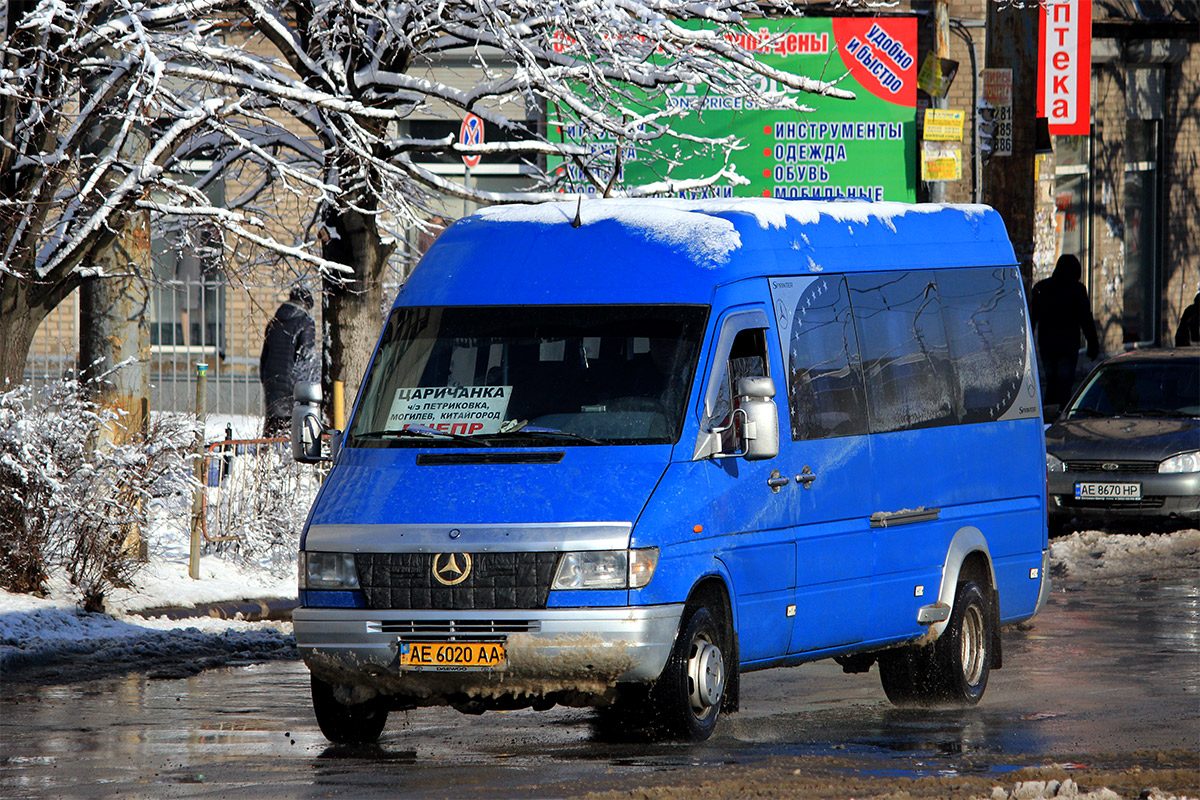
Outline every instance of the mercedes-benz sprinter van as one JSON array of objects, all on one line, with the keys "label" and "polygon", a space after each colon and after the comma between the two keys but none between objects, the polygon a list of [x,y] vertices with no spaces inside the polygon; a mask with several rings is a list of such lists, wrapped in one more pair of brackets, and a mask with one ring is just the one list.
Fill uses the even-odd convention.
[{"label": "mercedes-benz sprinter van", "polygon": [[[1026,305],[1014,253],[999,215],[985,206],[786,201],[582,200],[568,203],[490,208],[457,222],[441,235],[397,294],[345,431],[332,433],[332,465],[302,533],[295,638],[312,676],[312,699],[321,730],[333,741],[374,741],[392,710],[447,704],[463,711],[593,705],[614,718],[683,739],[706,739],[722,713],[737,710],[740,673],[834,657],[848,672],[878,668],[886,695],[895,703],[976,703],[1001,659],[1000,628],[1035,615],[1048,593],[1044,440]],[[292,442],[300,460],[319,459],[318,391],[300,385]]]}]

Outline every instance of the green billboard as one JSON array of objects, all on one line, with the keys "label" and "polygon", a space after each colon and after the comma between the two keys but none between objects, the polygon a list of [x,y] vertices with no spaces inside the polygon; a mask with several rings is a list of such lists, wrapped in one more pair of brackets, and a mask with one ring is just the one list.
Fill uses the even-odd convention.
[{"label": "green billboard", "polygon": [[[755,20],[726,37],[765,64],[784,72],[833,82],[857,95],[850,101],[793,91],[793,97],[812,111],[776,110],[749,107],[740,99],[707,93],[704,87],[682,85],[645,102],[644,110],[662,109],[681,110],[685,115],[671,121],[671,128],[683,137],[670,139],[670,153],[643,150],[623,143],[616,186],[641,186],[662,181],[676,182],[716,174],[730,164],[745,182],[725,178],[712,185],[673,193],[693,197],[856,198],[913,202],[916,184],[916,20],[910,16]],[[614,139],[585,140],[565,109],[556,108],[550,115],[562,140],[612,154]],[[596,192],[578,165],[560,160],[549,164],[560,179],[563,192]],[[723,137],[733,135],[745,146],[739,150],[693,146],[688,137]],[[762,87],[770,91],[792,91],[778,84]]]}]

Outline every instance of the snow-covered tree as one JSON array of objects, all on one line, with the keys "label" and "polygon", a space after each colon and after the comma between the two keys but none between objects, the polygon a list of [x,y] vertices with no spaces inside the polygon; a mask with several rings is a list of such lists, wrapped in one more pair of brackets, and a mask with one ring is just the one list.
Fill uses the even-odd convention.
[{"label": "snow-covered tree", "polygon": [[[654,100],[681,85],[759,106],[803,109],[803,92],[849,98],[832,83],[781,72],[759,62],[729,34],[752,27],[756,17],[796,10],[764,7],[752,0],[681,3],[662,0],[260,0],[21,0],[9,3],[0,102],[0,376],[18,380],[36,323],[97,267],[97,252],[122,230],[123,216],[136,207],[160,214],[201,216],[263,249],[318,270],[325,277],[327,379],[342,379],[353,392],[378,331],[382,275],[392,248],[388,227],[418,226],[450,196],[487,204],[562,198],[546,158],[570,160],[600,191],[612,191],[621,153],[631,147],[666,155],[673,140],[733,152],[738,142],[676,134],[671,123],[685,111]],[[432,171],[421,153],[518,154],[528,166],[529,181],[519,192],[493,193]],[[471,111],[505,135],[481,145],[413,135],[412,120],[440,115],[454,121]],[[738,179],[732,168],[679,181],[669,159],[653,184],[622,188],[625,194],[652,195]],[[468,86],[438,79],[437,65],[466,52],[473,66]],[[300,226],[278,217],[280,192],[308,214]],[[218,179],[231,189],[224,209],[209,206],[203,189]],[[201,160],[212,167],[188,182],[173,175],[172,167]],[[565,126],[578,132],[571,141],[559,135]]]},{"label": "snow-covered tree", "polygon": [[213,119],[236,112],[238,98],[202,97],[175,89],[165,78],[169,62],[187,57],[188,44],[201,34],[194,20],[203,14],[208,3],[118,0],[9,0],[5,21],[0,68],[0,386],[20,381],[31,340],[41,320],[88,277],[96,274],[101,255],[121,235],[130,211],[156,191],[165,197],[177,195],[165,166],[177,148]]},{"label": "snow-covered tree", "polygon": [[[730,36],[771,11],[754,0],[717,0],[701,3],[641,0],[239,0],[247,21],[274,47],[283,64],[254,63],[231,51],[221,80],[233,91],[286,114],[261,116],[266,127],[298,120],[315,138],[321,158],[314,234],[324,242],[322,257],[350,268],[325,272],[327,379],[342,379],[352,391],[363,373],[379,323],[382,274],[390,252],[380,226],[387,220],[417,225],[448,196],[483,204],[561,199],[546,157],[572,160],[600,191],[611,191],[621,153],[631,147],[665,154],[677,136],[671,124],[683,111],[653,101],[665,92],[685,85],[759,106],[804,109],[798,98],[803,91],[850,99],[832,83],[781,72],[760,63]],[[532,177],[527,187],[508,193],[489,192],[434,172],[418,155],[431,152],[521,155]],[[470,111],[504,133],[503,140],[470,146],[453,135],[432,139],[411,135],[410,120],[439,115],[455,121]],[[634,196],[667,193],[737,178],[731,168],[690,180],[674,180],[669,161],[659,181],[622,190]],[[439,79],[435,68],[452,55],[469,53],[475,80],[467,89]],[[738,142],[719,138],[700,142],[688,135],[689,145],[735,150]],[[566,142],[559,132],[570,125],[583,134]],[[612,144],[595,149],[587,144],[602,138]]]}]

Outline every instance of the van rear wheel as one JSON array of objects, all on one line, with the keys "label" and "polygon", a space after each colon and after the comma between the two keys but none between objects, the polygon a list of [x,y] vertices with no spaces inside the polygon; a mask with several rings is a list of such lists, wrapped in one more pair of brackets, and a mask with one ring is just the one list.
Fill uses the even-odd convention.
[{"label": "van rear wheel", "polygon": [[707,607],[698,607],[684,622],[666,666],[653,690],[651,700],[658,713],[658,720],[664,734],[672,738],[694,741],[705,741],[715,728],[727,687],[727,667],[725,654],[728,650],[727,637]]},{"label": "van rear wheel", "polygon": [[945,632],[930,645],[911,645],[881,654],[878,660],[883,688],[890,701],[898,706],[947,704],[958,705],[976,705],[986,689],[991,665],[992,619],[987,598],[978,585],[972,582],[962,582],[957,585],[954,605]]},{"label": "van rear wheel", "polygon": [[333,686],[312,675],[311,689],[314,712],[321,731],[331,742],[342,744],[363,744],[375,742],[379,737],[387,721],[388,711],[382,704],[375,702],[348,705],[338,700]]}]

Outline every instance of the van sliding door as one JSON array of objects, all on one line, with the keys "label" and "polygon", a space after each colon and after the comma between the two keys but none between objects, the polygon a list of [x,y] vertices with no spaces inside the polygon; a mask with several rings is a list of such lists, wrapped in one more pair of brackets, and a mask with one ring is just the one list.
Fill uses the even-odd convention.
[{"label": "van sliding door", "polygon": [[781,438],[789,444],[787,469],[794,479],[786,490],[795,496],[794,532],[796,544],[796,617],[789,652],[800,653],[860,642],[866,629],[873,558],[868,502],[873,491],[862,368],[845,279],[840,274],[769,279],[781,352],[785,367],[779,394],[786,394],[790,436],[781,431]]}]

